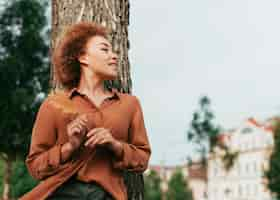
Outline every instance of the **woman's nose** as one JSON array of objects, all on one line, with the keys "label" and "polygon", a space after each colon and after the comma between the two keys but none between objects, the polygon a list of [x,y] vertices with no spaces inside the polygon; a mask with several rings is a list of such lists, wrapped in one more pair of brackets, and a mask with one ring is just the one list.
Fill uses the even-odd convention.
[{"label": "woman's nose", "polygon": [[113,60],[117,60],[118,59],[118,55],[116,53],[112,52],[112,58]]}]

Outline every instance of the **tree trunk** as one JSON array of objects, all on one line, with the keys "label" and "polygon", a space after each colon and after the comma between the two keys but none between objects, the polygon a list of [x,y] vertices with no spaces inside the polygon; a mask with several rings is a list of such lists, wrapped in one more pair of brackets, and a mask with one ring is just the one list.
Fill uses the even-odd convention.
[{"label": "tree trunk", "polygon": [[[93,21],[106,26],[111,32],[110,37],[114,51],[118,52],[119,62],[120,71],[118,80],[111,82],[107,82],[109,86],[117,88],[119,91],[129,93],[131,92],[130,65],[128,59],[128,52],[129,46],[128,35],[129,13],[129,4],[128,0],[57,0],[52,0],[52,37],[51,42],[52,50],[55,46],[57,41],[58,41],[66,27],[80,21]],[[57,81],[52,72],[52,84],[57,88]]]},{"label": "tree trunk", "polygon": [[3,183],[3,190],[2,199],[5,200],[9,200],[10,198],[10,193],[11,187],[10,187],[12,171],[12,163],[13,161],[7,156],[6,155],[4,159],[3,157],[4,164],[4,168]]},{"label": "tree trunk", "polygon": [[[129,41],[128,40],[129,10],[129,0],[56,0],[52,0],[52,34],[51,45],[53,49],[66,27],[75,23],[82,21],[92,21],[106,26],[111,31],[110,38],[114,51],[118,53],[119,76],[118,80],[106,82],[106,86],[117,88],[120,92],[131,93],[132,91],[132,84],[130,74],[130,66],[128,58]],[[124,178],[127,186],[129,200],[143,200],[144,183],[142,174],[138,174],[129,172],[125,172]],[[51,72],[51,79],[53,88],[61,87],[57,84],[57,80],[53,72],[54,70],[52,65]]]}]

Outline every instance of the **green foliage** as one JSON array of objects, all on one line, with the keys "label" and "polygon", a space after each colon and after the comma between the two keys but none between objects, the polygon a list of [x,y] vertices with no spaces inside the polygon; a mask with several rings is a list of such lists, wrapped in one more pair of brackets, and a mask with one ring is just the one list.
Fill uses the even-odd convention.
[{"label": "green foliage", "polygon": [[12,197],[17,198],[21,196],[32,189],[33,188],[38,184],[38,181],[34,180],[29,174],[26,167],[25,163],[22,161],[16,161],[13,167],[13,174],[11,183],[12,187],[11,193]]},{"label": "green foliage", "polygon": [[2,160],[0,160],[0,193],[2,196],[3,190],[3,186],[2,188],[3,182],[2,184],[3,180],[3,168],[4,168]]},{"label": "green foliage", "polygon": [[190,190],[186,181],[181,171],[179,169],[175,171],[168,183],[167,199],[178,200],[191,200],[193,199],[191,190]]},{"label": "green foliage", "polygon": [[[38,107],[41,102],[48,87],[49,71],[49,64],[48,55],[49,49],[46,40],[48,40],[46,27],[47,23],[45,15],[45,4],[38,0],[15,0],[11,1],[7,1],[7,6],[1,10],[0,17],[0,83],[1,87],[0,110],[0,114],[2,117],[0,121],[0,155],[13,162],[13,161],[24,158],[27,154],[30,141],[33,124]],[[18,161],[13,164],[11,183],[11,196],[17,197],[30,190],[36,183],[29,175],[23,162]],[[0,176],[1,180],[1,193],[3,189],[3,175],[5,172],[2,166],[2,161],[0,167],[1,172]]]},{"label": "green foliage", "polygon": [[239,152],[230,152],[229,148],[227,146],[225,149],[225,154],[222,158],[223,163],[224,167],[225,170],[228,171],[233,167],[236,160],[238,158]]},{"label": "green foliage", "polygon": [[148,175],[144,176],[144,183],[145,181],[144,190],[144,194],[145,200],[161,200],[161,197],[162,195],[160,186],[161,180],[159,176],[156,171],[152,170],[151,171]]},{"label": "green foliage", "polygon": [[220,131],[220,128],[216,125],[215,125],[213,121],[214,119],[214,115],[212,111],[211,110],[211,104],[210,100],[207,96],[203,96],[199,101],[199,109],[193,113],[193,117],[191,122],[190,129],[187,134],[188,138],[188,140],[194,144],[197,148],[196,150],[201,154],[204,159],[206,155],[208,151],[208,150],[212,151],[214,146],[217,145],[217,137]]},{"label": "green foliage", "polygon": [[[23,161],[19,160],[19,161],[14,162],[12,171],[13,175],[12,179],[11,180],[11,187],[12,185],[11,191],[11,195],[13,198],[17,198],[21,196],[25,193],[29,191],[34,187],[37,185],[38,181],[34,180],[29,174],[25,165]],[[0,161],[0,194],[2,194],[3,190],[3,161]]]},{"label": "green foliage", "polygon": [[269,167],[267,171],[265,171],[265,176],[268,180],[268,184],[267,186],[272,193],[278,198],[275,199],[280,199],[280,156],[280,122],[278,122],[275,127],[274,134],[274,147],[273,152],[270,158],[269,163]]},{"label": "green foliage", "polygon": [[44,29],[46,26],[45,7],[39,1],[33,0],[17,0],[10,2],[9,6],[4,9],[0,16],[0,83],[1,87],[0,114],[2,118],[0,121],[0,151],[12,157],[19,155],[23,156],[27,151],[34,119],[39,103],[38,93],[39,94],[47,90],[49,77],[48,72],[49,65],[47,57],[49,49],[44,39]]}]

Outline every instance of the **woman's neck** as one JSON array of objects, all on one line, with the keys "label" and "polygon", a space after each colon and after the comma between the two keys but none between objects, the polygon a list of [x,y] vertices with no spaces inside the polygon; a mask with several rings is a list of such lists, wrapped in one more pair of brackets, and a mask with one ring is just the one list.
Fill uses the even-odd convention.
[{"label": "woman's neck", "polygon": [[86,71],[81,71],[81,77],[78,85],[78,89],[80,92],[90,96],[95,96],[104,95],[106,92],[106,90],[104,86],[104,80],[101,79],[91,71],[89,70],[84,70]]}]

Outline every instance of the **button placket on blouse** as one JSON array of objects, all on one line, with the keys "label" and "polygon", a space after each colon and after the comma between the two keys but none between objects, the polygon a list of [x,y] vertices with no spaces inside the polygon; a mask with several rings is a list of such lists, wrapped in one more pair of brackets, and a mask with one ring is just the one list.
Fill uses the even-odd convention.
[{"label": "button placket on blouse", "polygon": [[104,119],[103,109],[109,105],[112,104],[113,99],[112,101],[111,97],[109,97],[103,100],[99,107],[97,106],[96,105],[88,96],[84,95],[84,98],[87,100],[91,107],[94,111],[94,112],[98,113],[98,116],[99,114],[101,124],[99,125],[103,125]]}]

